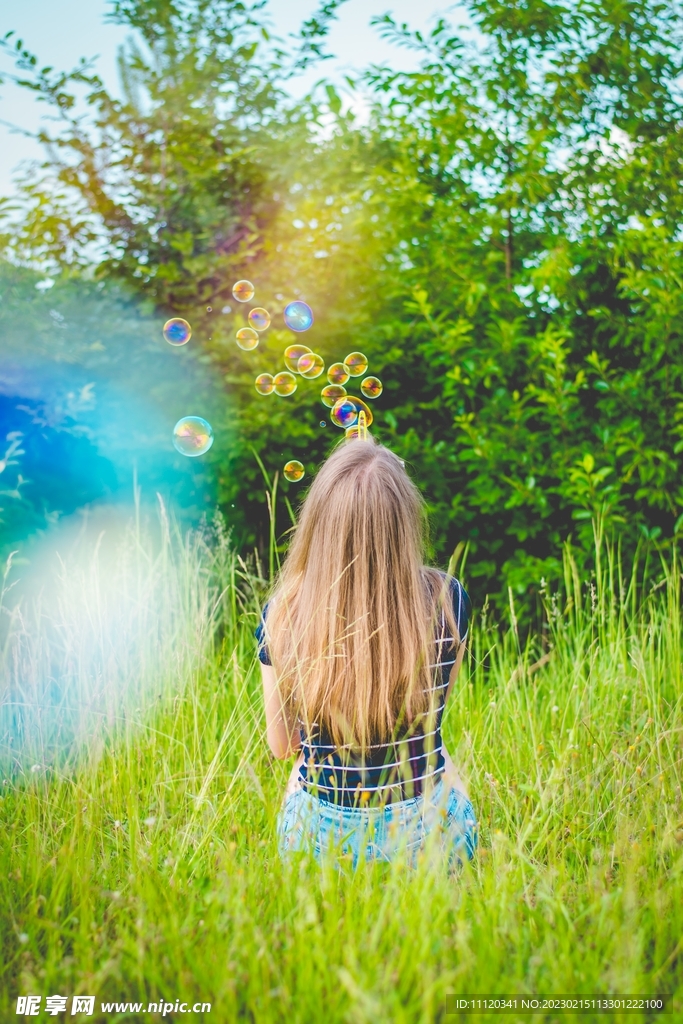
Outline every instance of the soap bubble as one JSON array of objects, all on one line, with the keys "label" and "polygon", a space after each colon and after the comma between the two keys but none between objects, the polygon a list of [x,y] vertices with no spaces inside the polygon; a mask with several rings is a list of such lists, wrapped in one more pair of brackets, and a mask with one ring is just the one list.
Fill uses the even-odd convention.
[{"label": "soap bubble", "polygon": [[284,316],[285,324],[294,332],[303,332],[309,329],[312,325],[314,321],[313,314],[310,306],[306,303],[300,300],[295,300],[287,305],[284,310]]},{"label": "soap bubble", "polygon": [[284,354],[284,359],[287,369],[294,373],[298,373],[298,364],[299,360],[303,355],[312,352],[306,345],[294,344],[286,347]]},{"label": "soap bubble", "polygon": [[344,360],[344,367],[351,377],[360,376],[366,372],[368,368],[368,359],[362,352],[351,352]]},{"label": "soap bubble", "polygon": [[163,335],[166,341],[173,346],[180,346],[185,344],[190,340],[192,333],[191,326],[185,319],[179,318],[171,318],[163,325]]},{"label": "soap bubble", "polygon": [[369,399],[374,399],[379,397],[383,390],[383,383],[376,377],[372,376],[368,376],[360,383],[361,390],[364,396]]},{"label": "soap bubble", "polygon": [[240,302],[248,302],[253,298],[255,291],[254,285],[249,280],[240,280],[234,284],[232,291],[233,297]]},{"label": "soap bubble", "polygon": [[322,357],[316,353],[309,352],[302,355],[298,362],[298,372],[304,377],[308,379],[314,379],[320,376],[324,370],[324,361]]},{"label": "soap bubble", "polygon": [[303,464],[297,460],[290,460],[285,464],[283,472],[285,479],[291,482],[298,482],[303,478],[305,471]]},{"label": "soap bubble", "polygon": [[295,376],[287,371],[282,371],[275,375],[273,379],[275,392],[277,396],[285,397],[293,394],[297,389],[297,382]]},{"label": "soap bubble", "polygon": [[371,410],[363,400],[359,398],[353,397],[352,400],[356,405],[359,415],[359,421],[362,422],[362,417],[365,416],[365,425],[368,427],[373,423],[374,416]]},{"label": "soap bubble", "polygon": [[324,387],[321,392],[321,399],[324,405],[331,409],[337,401],[346,395],[346,389],[341,385],[335,384],[331,384]]},{"label": "soap bubble", "polygon": [[239,348],[246,351],[252,350],[258,346],[259,342],[259,338],[258,333],[251,328],[246,327],[239,330],[236,335],[236,341]]},{"label": "soap bubble", "polygon": [[332,408],[330,415],[333,423],[337,426],[344,429],[353,425],[357,420],[358,411],[349,396],[344,396],[337,401]]},{"label": "soap bubble", "polygon": [[350,375],[342,362],[335,362],[328,368],[327,377],[330,384],[344,385],[348,380]]},{"label": "soap bubble", "polygon": [[337,426],[344,429],[353,426],[357,423],[359,414],[362,410],[365,414],[366,420],[366,425],[369,426],[373,421],[373,414],[363,400],[350,395],[346,395],[338,400],[332,408],[330,415],[332,422]]},{"label": "soap bubble", "polygon": [[208,305],[206,308],[207,312],[212,312],[212,306]]},{"label": "soap bubble", "polygon": [[319,425],[320,425],[321,428],[325,428],[326,426],[327,425],[325,420],[321,420]]},{"label": "soap bubble", "polygon": [[271,320],[270,315],[263,307],[256,307],[249,312],[248,319],[250,326],[257,331],[264,331],[270,326]]},{"label": "soap bubble", "polygon": [[348,439],[352,439],[367,440],[368,436],[369,436],[367,428],[366,413],[362,410],[359,411],[357,423],[345,429],[345,434]]},{"label": "soap bubble", "polygon": [[201,417],[187,416],[177,422],[173,431],[173,443],[178,452],[186,456],[194,457],[203,455],[212,447],[214,437],[213,431],[209,423]]},{"label": "soap bubble", "polygon": [[370,433],[367,431],[367,427],[361,427],[358,423],[356,425],[349,427],[345,430],[345,436],[349,439],[357,439],[366,440]]},{"label": "soap bubble", "polygon": [[268,395],[272,393],[274,389],[274,379],[272,375],[267,373],[263,373],[258,375],[255,381],[255,387],[258,393],[262,395]]}]

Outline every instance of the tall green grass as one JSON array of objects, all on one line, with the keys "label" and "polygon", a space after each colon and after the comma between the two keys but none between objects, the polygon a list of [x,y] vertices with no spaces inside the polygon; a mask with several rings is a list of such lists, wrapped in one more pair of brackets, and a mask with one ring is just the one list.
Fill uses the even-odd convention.
[{"label": "tall green grass", "polygon": [[[596,577],[581,582],[568,548],[563,592],[546,595],[546,625],[541,638],[521,639],[513,613],[504,631],[481,609],[475,612],[468,657],[446,714],[445,736],[481,819],[481,848],[474,863],[457,876],[427,855],[414,871],[401,864],[319,869],[305,859],[285,868],[276,853],[276,818],[289,765],[272,761],[267,750],[252,632],[265,582],[256,568],[238,560],[221,528],[181,537],[164,519],[154,535],[137,524],[64,557],[40,594],[3,596],[0,815],[0,1018],[13,1020],[17,994],[91,994],[105,1000],[211,1002],[213,1020],[389,1022],[444,1020],[447,995],[498,993],[675,993],[678,1014],[683,1010],[683,750],[680,577],[678,564],[662,564],[657,585],[643,594],[638,570],[623,580],[617,558],[599,540]],[[118,1019],[153,1020],[154,1015],[118,1015]]]}]

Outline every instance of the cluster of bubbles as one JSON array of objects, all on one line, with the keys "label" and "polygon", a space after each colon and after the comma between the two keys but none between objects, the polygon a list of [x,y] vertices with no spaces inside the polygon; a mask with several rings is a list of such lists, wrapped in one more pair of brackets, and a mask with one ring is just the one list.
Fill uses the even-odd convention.
[{"label": "cluster of bubbles", "polygon": [[[327,381],[320,393],[322,403],[329,411],[329,419],[337,427],[345,430],[348,437],[365,439],[374,414],[364,399],[375,400],[382,394],[383,386],[378,377],[367,375],[369,364],[366,354],[353,350],[342,360],[331,364],[327,369]],[[263,396],[274,394],[280,397],[289,397],[296,392],[299,378],[315,381],[325,373],[324,358],[305,345],[296,342],[284,349],[284,369],[275,374],[259,373],[255,380],[256,391]],[[185,416],[175,425],[172,441],[177,450],[188,457],[206,454],[213,442],[213,432],[209,423],[200,416]],[[236,330],[236,343],[244,352],[258,348],[261,334],[271,326],[271,315],[264,307],[253,307],[247,315],[248,326]],[[303,300],[294,300],[285,307],[283,314],[286,326],[295,333],[304,333],[312,327],[314,320],[312,308]],[[176,316],[164,323],[163,334],[167,342],[176,347],[187,344],[193,334],[189,322]],[[233,284],[232,295],[237,302],[250,304],[255,294],[254,284],[244,279]],[[304,465],[297,460],[289,460],[282,473],[289,482],[299,482],[305,475]],[[362,378],[360,388],[363,398],[348,394],[346,386],[352,378]],[[319,426],[326,427],[327,421],[322,419]]]},{"label": "cluster of bubbles", "polygon": [[[364,377],[359,386],[364,398],[374,400],[382,394],[383,384],[376,376],[365,376],[370,365],[365,354],[359,351],[350,352],[342,361],[332,363],[327,369],[327,381],[320,393],[322,403],[330,410],[329,417],[332,423],[345,431],[348,437],[367,438],[367,427],[373,423],[373,413],[364,399],[348,394],[345,386],[350,379]],[[324,358],[304,344],[296,343],[286,347],[283,356],[286,369],[276,374],[260,373],[255,380],[256,391],[262,396],[273,394],[287,398],[297,390],[299,377],[311,380],[321,377],[325,370]],[[296,333],[303,333],[313,325],[314,317],[310,306],[300,299],[288,304],[284,311],[285,324]],[[297,460],[289,460],[282,471],[289,482],[300,482],[305,472],[302,463]],[[328,421],[320,419],[320,426],[325,427]]]},{"label": "cluster of bubbles", "polygon": [[[330,419],[338,427],[344,429],[349,437],[366,436],[365,431],[373,422],[373,412],[363,399],[348,394],[345,386],[351,378],[363,376],[367,372],[369,365],[367,357],[361,352],[352,352],[341,362],[333,363],[328,369],[327,378],[329,383],[322,389],[321,400],[330,410]],[[376,376],[367,376],[360,382],[360,389],[365,399],[376,399],[382,394],[383,388],[382,382]],[[361,419],[363,428],[360,435],[357,428]]]}]

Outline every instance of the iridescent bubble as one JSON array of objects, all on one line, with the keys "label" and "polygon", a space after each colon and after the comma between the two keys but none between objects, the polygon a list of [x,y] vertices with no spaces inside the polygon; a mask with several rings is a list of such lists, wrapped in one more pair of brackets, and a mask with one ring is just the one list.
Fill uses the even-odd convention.
[{"label": "iridescent bubble", "polygon": [[180,346],[185,344],[190,340],[192,333],[191,326],[185,319],[179,318],[171,318],[164,324],[163,331],[163,336],[168,343],[174,346]]},{"label": "iridescent bubble", "polygon": [[327,425],[325,420],[321,420],[319,425],[320,425],[321,428],[325,428],[326,426]]},{"label": "iridescent bubble", "polygon": [[177,422],[173,431],[173,444],[180,453],[186,456],[194,457],[203,455],[212,447],[214,437],[213,431],[209,423],[201,417],[187,416]]},{"label": "iridescent bubble", "polygon": [[357,420],[358,411],[349,397],[346,396],[339,399],[333,406],[330,414],[332,422],[337,426],[344,429],[353,425]]},{"label": "iridescent bubble", "polygon": [[254,286],[249,280],[240,280],[234,284],[232,291],[233,297],[240,302],[248,302],[253,298],[255,290]]},{"label": "iridescent bubble", "polygon": [[258,375],[255,381],[255,387],[258,393],[262,395],[268,395],[272,393],[274,389],[274,379],[272,375],[267,373],[263,373]]},{"label": "iridescent bubble", "polygon": [[248,319],[250,326],[257,331],[264,331],[270,326],[271,320],[270,315],[263,307],[256,307],[249,312]]},{"label": "iridescent bubble", "polygon": [[210,305],[206,307],[207,312],[212,312],[212,305],[211,307]]},{"label": "iridescent bubble", "polygon": [[367,424],[365,411],[361,409],[358,415],[358,420],[356,424],[347,428],[345,432],[347,438],[352,439],[367,440],[369,435],[367,428]]},{"label": "iridescent bubble", "polygon": [[343,363],[337,362],[330,365],[327,374],[327,378],[330,384],[335,384],[344,385],[348,380],[350,375]]},{"label": "iridescent bubble", "polygon": [[308,379],[314,379],[320,376],[324,370],[324,361],[322,357],[316,353],[309,352],[302,355],[298,362],[298,372],[304,377]]},{"label": "iridescent bubble", "polygon": [[300,300],[295,300],[287,305],[284,310],[284,319],[287,326],[294,332],[303,332],[309,329],[314,322],[313,313],[310,306],[306,303]]},{"label": "iridescent bubble", "polygon": [[361,414],[363,414],[365,418],[365,425],[368,427],[373,423],[374,416],[371,410],[363,400],[359,398],[353,397],[353,401],[356,405],[359,415],[359,419],[362,423],[362,418]]},{"label": "iridescent bubble", "polygon": [[251,328],[246,327],[240,329],[236,335],[236,341],[239,348],[246,351],[252,350],[258,346],[259,342],[259,338],[258,333]]},{"label": "iridescent bubble", "polygon": [[351,352],[344,360],[344,367],[351,377],[360,376],[366,372],[368,368],[368,359],[362,352]]},{"label": "iridescent bubble", "polygon": [[290,460],[285,465],[283,471],[286,480],[293,482],[298,482],[303,478],[305,471],[303,464],[297,460]]},{"label": "iridescent bubble", "polygon": [[293,394],[297,389],[297,381],[294,375],[286,371],[282,371],[275,375],[273,379],[275,392],[277,396],[285,397]]},{"label": "iridescent bubble", "polygon": [[366,427],[362,427],[358,424],[347,428],[344,435],[349,439],[357,439],[366,440],[369,434]]},{"label": "iridescent bubble", "polygon": [[298,373],[298,364],[299,360],[303,355],[312,352],[306,345],[294,344],[286,347],[284,354],[284,359],[287,369],[294,373]]},{"label": "iridescent bubble", "polygon": [[375,399],[379,397],[383,390],[383,383],[376,377],[372,376],[368,376],[360,383],[361,390],[364,396],[369,399]]},{"label": "iridescent bubble", "polygon": [[329,384],[324,387],[321,392],[321,399],[324,405],[331,409],[337,401],[346,395],[346,390],[342,385],[334,384]]},{"label": "iridescent bubble", "polygon": [[362,410],[365,414],[367,427],[373,422],[373,414],[364,401],[354,396],[346,395],[338,400],[332,408],[330,415],[332,422],[337,426],[344,429],[356,425],[359,415]]}]

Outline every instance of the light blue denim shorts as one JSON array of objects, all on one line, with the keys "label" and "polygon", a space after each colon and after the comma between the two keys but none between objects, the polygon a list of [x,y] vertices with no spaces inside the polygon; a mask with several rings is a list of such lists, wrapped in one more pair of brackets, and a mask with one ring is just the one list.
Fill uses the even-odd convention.
[{"label": "light blue denim shorts", "polygon": [[434,844],[445,853],[450,864],[461,864],[464,857],[469,860],[473,858],[477,844],[477,824],[473,806],[466,796],[454,788],[445,786],[440,778],[429,794],[384,806],[351,808],[335,805],[307,792],[302,786],[286,796],[278,820],[278,837],[280,851],[283,857],[298,851],[312,851],[318,861],[329,856],[350,860],[355,868],[360,860],[390,861],[401,853],[413,864],[418,852],[425,848],[429,836],[434,834]]}]

